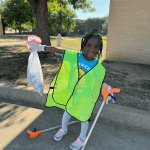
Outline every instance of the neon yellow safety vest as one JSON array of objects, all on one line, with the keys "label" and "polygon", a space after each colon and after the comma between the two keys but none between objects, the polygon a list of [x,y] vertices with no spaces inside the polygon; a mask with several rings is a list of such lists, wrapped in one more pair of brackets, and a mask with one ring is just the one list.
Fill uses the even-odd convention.
[{"label": "neon yellow safety vest", "polygon": [[50,85],[50,89],[47,96],[47,100],[46,105],[47,107],[51,107],[55,106],[62,109],[66,110],[71,116],[76,118],[78,120],[84,122],[88,120],[91,116],[92,112],[100,94],[101,85],[105,75],[105,69],[98,61],[97,63],[91,70],[86,73],[79,79],[78,60],[78,53],[74,51],[66,50],[64,56],[62,64]]}]

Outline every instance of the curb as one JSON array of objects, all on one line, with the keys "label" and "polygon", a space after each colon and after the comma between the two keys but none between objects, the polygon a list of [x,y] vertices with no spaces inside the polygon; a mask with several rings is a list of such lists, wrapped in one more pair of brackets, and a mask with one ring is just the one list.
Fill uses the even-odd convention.
[{"label": "curb", "polygon": [[[141,110],[118,105],[116,104],[109,104],[107,105],[105,104],[103,109],[100,115],[100,118],[106,119],[122,124],[135,127],[142,129],[150,130],[150,112]],[[43,96],[41,97],[32,87],[28,87],[20,85],[16,85],[4,83],[0,83],[0,95],[5,98],[9,98],[13,100],[23,100],[25,101],[39,103],[45,105],[47,94],[48,90],[44,90]],[[97,101],[96,105],[94,109],[93,114],[96,115],[102,103],[102,101]]]}]

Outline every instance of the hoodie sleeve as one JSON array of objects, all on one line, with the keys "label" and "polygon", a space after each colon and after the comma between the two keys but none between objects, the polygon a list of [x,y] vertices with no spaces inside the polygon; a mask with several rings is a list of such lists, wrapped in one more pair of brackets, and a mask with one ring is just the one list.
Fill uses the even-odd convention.
[{"label": "hoodie sleeve", "polygon": [[64,48],[63,53],[61,59],[62,61],[63,59],[65,50]]}]

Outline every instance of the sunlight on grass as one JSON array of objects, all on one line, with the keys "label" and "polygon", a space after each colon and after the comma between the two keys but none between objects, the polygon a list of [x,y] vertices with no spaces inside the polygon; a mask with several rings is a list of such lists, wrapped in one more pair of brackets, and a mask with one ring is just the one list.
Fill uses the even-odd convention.
[{"label": "sunlight on grass", "polygon": [[6,34],[2,36],[7,37],[7,36],[11,37],[9,36],[16,37],[20,36],[24,37],[28,37],[28,35],[24,35],[24,34],[21,35],[13,33],[6,33]]},{"label": "sunlight on grass", "polygon": [[[70,40],[72,39],[68,40],[62,40],[61,43],[61,47],[63,48],[72,50],[79,51],[81,47],[81,40],[80,39],[82,38],[80,38],[76,40]],[[103,39],[102,37],[103,41],[103,48],[106,48],[107,40],[108,39]],[[57,46],[57,42],[55,41],[51,41],[51,45],[53,46]]]},{"label": "sunlight on grass", "polygon": [[107,43],[107,39],[103,39],[103,48],[106,48]]},{"label": "sunlight on grass", "polygon": [[[81,45],[80,41],[81,42],[80,40],[62,40],[61,42],[61,46],[62,48],[76,51],[80,51]],[[57,46],[57,42],[55,41],[51,41],[51,45],[53,46]]]},{"label": "sunlight on grass", "polygon": [[[62,37],[61,46],[62,48],[76,51],[80,51],[81,47],[81,39],[83,38],[79,37]],[[51,45],[53,46],[57,46],[57,41],[53,39],[55,39],[58,37],[56,36],[50,36],[50,39],[52,39],[55,41],[51,41]],[[107,42],[107,36],[103,36],[105,37],[102,37],[103,41],[103,48],[106,48]],[[22,36],[26,37],[29,35],[12,35],[12,37]],[[103,57],[99,59],[101,59],[101,60],[106,58]],[[4,35],[6,36],[10,36],[9,33],[8,35]]]}]

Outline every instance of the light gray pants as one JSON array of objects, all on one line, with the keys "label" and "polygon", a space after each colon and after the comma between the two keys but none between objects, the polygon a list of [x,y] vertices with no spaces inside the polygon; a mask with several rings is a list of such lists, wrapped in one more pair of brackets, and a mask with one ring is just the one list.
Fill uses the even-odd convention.
[{"label": "light gray pants", "polygon": [[[87,133],[89,122],[87,121],[85,122],[81,122],[81,127],[80,138],[83,139],[85,138]],[[62,122],[62,129],[65,130],[67,129],[68,124],[71,117],[66,111],[66,109],[63,115]]]}]

